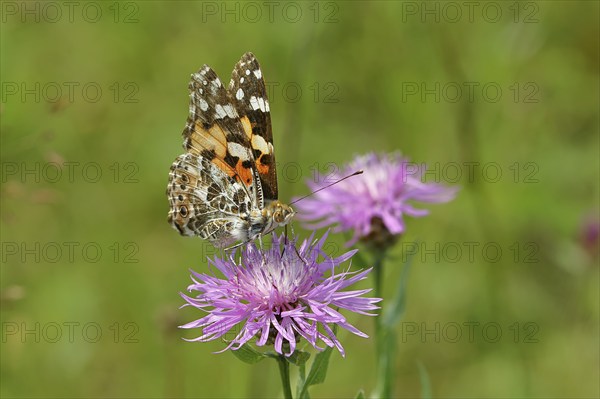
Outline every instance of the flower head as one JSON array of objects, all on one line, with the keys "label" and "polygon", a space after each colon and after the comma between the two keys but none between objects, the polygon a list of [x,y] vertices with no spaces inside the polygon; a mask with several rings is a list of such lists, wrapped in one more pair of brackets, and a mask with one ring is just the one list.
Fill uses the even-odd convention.
[{"label": "flower head", "polygon": [[188,287],[188,291],[198,293],[194,298],[181,293],[187,304],[208,312],[206,316],[182,326],[180,328],[202,328],[202,335],[189,341],[204,342],[220,338],[231,331],[236,326],[240,326],[236,335],[225,349],[236,349],[256,337],[256,345],[273,344],[277,353],[291,355],[299,342],[302,337],[318,350],[323,350],[318,345],[319,340],[331,347],[335,346],[344,356],[344,349],[332,329],[334,324],[362,337],[368,336],[349,324],[338,308],[366,315],[372,315],[369,311],[375,310],[380,299],[363,297],[370,289],[343,291],[346,287],[366,278],[371,269],[358,272],[346,270],[336,272],[336,268],[355,254],[356,250],[348,252],[336,258],[331,258],[324,253],[323,248],[327,234],[319,240],[312,241],[313,235],[298,247],[273,234],[272,248],[263,251],[251,242],[241,252],[240,258],[236,260],[236,251],[223,259],[216,257],[208,262],[223,274],[224,278],[193,272],[192,279],[194,283]]},{"label": "flower head", "polygon": [[389,241],[405,231],[404,215],[419,217],[427,215],[428,210],[414,208],[411,202],[444,203],[453,199],[458,189],[434,183],[426,183],[422,181],[422,176],[425,171],[425,166],[411,163],[397,153],[386,155],[369,154],[355,158],[352,162],[326,178],[307,182],[312,192],[358,170],[364,170],[363,174],[340,182],[297,203],[296,207],[299,211],[299,219],[310,222],[309,228],[318,228],[334,224],[336,232],[353,230],[353,236],[348,245],[352,245],[360,239],[385,245],[382,241]]}]

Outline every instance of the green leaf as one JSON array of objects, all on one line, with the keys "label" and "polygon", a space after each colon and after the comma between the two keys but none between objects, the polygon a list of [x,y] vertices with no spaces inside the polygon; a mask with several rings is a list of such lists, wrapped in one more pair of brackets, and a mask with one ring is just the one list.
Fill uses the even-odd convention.
[{"label": "green leaf", "polygon": [[249,345],[245,344],[236,350],[231,350],[229,351],[239,359],[248,364],[254,364],[259,362],[268,356],[256,350]]},{"label": "green leaf", "polygon": [[398,281],[396,285],[397,289],[394,298],[386,303],[385,311],[382,317],[382,324],[385,329],[388,330],[392,329],[404,315],[406,307],[406,297],[407,283],[414,254],[411,254],[406,260]]},{"label": "green leaf", "polygon": [[315,359],[312,364],[311,369],[306,379],[306,384],[307,386],[319,384],[324,382],[326,377],[328,366],[329,361],[331,354],[333,350],[333,347],[329,347],[316,355]]},{"label": "green leaf", "polygon": [[358,391],[356,397],[355,395],[355,399],[365,399],[365,395],[363,390],[362,389]]},{"label": "green leaf", "polygon": [[311,356],[310,353],[298,350],[296,350],[291,356],[286,358],[287,361],[297,366],[301,366],[305,364]]},{"label": "green leaf", "polygon": [[324,382],[326,377],[328,365],[331,354],[333,350],[333,347],[329,347],[324,350],[316,355],[314,359],[309,373],[300,391],[300,398],[306,398],[305,394],[306,395],[310,386],[319,384]]},{"label": "green leaf", "polygon": [[[301,398],[300,394],[304,385],[306,378],[306,363],[305,363],[299,366],[299,377],[297,383],[296,392],[296,396],[297,398]],[[310,399],[310,395],[307,391],[302,398],[305,399]]]},{"label": "green leaf", "polygon": [[274,351],[268,350],[263,353],[264,355],[265,356],[270,358],[277,359],[279,358],[279,354],[278,353]]},{"label": "green leaf", "polygon": [[431,384],[430,379],[427,371],[424,365],[418,360],[417,364],[419,371],[420,380],[421,386],[421,399],[432,399]]}]

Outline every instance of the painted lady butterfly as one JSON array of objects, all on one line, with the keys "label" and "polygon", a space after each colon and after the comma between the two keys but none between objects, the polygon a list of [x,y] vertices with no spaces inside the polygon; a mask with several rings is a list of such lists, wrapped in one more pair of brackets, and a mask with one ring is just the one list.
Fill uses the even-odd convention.
[{"label": "painted lady butterfly", "polygon": [[189,85],[190,95],[189,116],[183,133],[185,153],[179,156],[171,166],[167,190],[170,206],[168,222],[184,236],[200,236],[219,248],[235,247],[265,235],[277,227],[288,224],[295,213],[291,207],[278,201],[278,192],[269,104],[261,69],[254,55],[248,51],[234,67],[229,87],[225,88],[214,71],[206,65],[192,75]]}]

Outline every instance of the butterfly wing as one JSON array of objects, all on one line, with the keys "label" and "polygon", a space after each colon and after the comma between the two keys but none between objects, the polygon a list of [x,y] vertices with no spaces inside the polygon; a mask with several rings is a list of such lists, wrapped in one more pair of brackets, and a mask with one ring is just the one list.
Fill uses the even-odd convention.
[{"label": "butterfly wing", "polygon": [[183,132],[185,153],[172,164],[167,192],[170,202],[169,221],[182,235],[198,235],[209,240],[219,247],[225,247],[234,242],[247,240],[247,212],[262,207],[263,200],[261,188],[250,143],[251,137],[250,131],[243,124],[229,95],[216,74],[211,68],[205,65],[197,73],[193,74],[189,85],[190,93],[189,117]]},{"label": "butterfly wing", "polygon": [[190,112],[186,126],[183,133],[184,139],[184,147],[188,152],[200,155],[212,162],[220,169],[250,189],[255,185],[253,168],[254,164],[254,159],[250,144],[250,137],[246,132],[239,115],[226,90],[215,72],[206,65],[193,75],[189,85],[190,93]]},{"label": "butterfly wing", "polygon": [[258,174],[263,198],[267,200],[278,200],[278,190],[270,112],[269,104],[262,71],[257,60],[250,51],[243,55],[234,68],[228,90],[245,130],[245,134],[249,137],[256,170]]},{"label": "butterfly wing", "polygon": [[210,241],[217,247],[228,247],[238,241],[245,241],[248,228],[247,222],[238,215],[246,213],[252,206],[252,199],[248,195],[244,185],[218,167],[208,159],[193,153],[187,153],[179,156],[171,167],[167,192],[170,204],[168,219],[172,226],[182,234],[188,236],[199,236]]}]

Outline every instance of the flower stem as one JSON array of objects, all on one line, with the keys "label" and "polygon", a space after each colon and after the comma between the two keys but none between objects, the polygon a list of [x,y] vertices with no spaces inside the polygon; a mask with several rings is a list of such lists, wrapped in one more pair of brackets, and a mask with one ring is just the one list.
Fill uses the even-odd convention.
[{"label": "flower stem", "polygon": [[290,382],[289,363],[283,355],[279,355],[276,360],[277,360],[279,367],[280,374],[282,383],[284,398],[287,399],[293,399]]},{"label": "flower stem", "polygon": [[[393,357],[388,351],[394,351],[390,344],[392,333],[385,328],[382,322],[383,315],[381,314],[375,318],[375,341],[377,360],[377,379],[374,398],[386,398],[390,396],[391,390],[391,361]],[[387,251],[384,250],[375,254],[373,269],[374,277],[374,295],[378,298],[383,298],[383,285],[384,263]]]},{"label": "flower stem", "polygon": [[[379,298],[383,298],[382,296],[383,294],[382,279],[384,271],[383,269],[384,267],[385,251],[381,251],[383,252],[375,255],[373,268],[374,282],[374,297]],[[380,337],[381,319],[382,315],[381,314],[375,318],[375,332],[376,340],[379,341]]]}]

